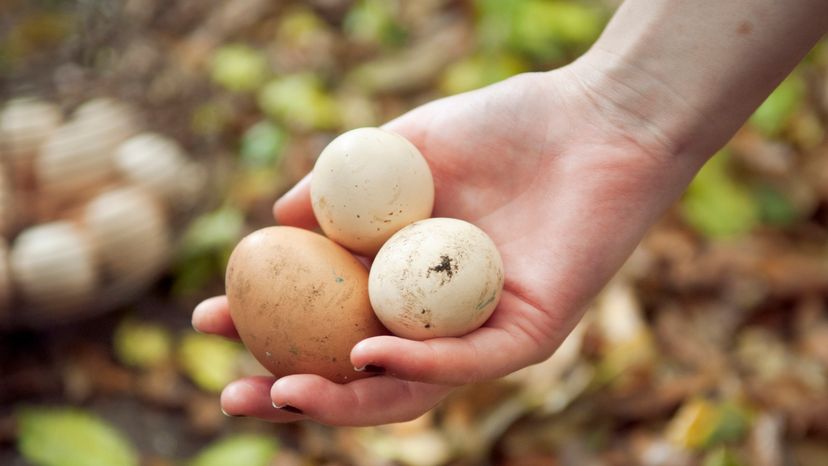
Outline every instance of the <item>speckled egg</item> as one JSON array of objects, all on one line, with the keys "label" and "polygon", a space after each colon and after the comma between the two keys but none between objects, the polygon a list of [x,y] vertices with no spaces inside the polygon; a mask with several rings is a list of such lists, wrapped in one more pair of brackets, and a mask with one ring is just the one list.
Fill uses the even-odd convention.
[{"label": "speckled egg", "polygon": [[335,139],[323,150],[314,166],[311,183],[311,194],[313,211],[324,233],[330,238],[354,252],[366,256],[373,256],[390,236],[412,222],[430,217],[434,201],[434,182],[427,162],[415,146],[398,134],[380,128],[360,128],[346,132]]},{"label": "speckled egg", "polygon": [[347,250],[321,235],[305,230],[289,227],[271,227],[256,231],[243,239],[234,250],[229,261],[226,276],[226,288],[231,316],[243,342],[260,363],[277,377],[300,373],[316,374],[338,383],[344,383],[367,375],[355,370],[350,361],[350,350],[362,339],[387,333],[372,311],[368,297],[368,273],[364,266]]},{"label": "speckled egg", "polygon": [[438,337],[454,337],[464,335],[483,325],[493,312],[499,302],[504,282],[503,264],[495,244],[481,229],[465,221],[447,218],[435,218],[419,221],[397,232],[380,250],[371,267],[369,282],[370,301],[381,322],[396,335],[406,338],[421,340]]}]

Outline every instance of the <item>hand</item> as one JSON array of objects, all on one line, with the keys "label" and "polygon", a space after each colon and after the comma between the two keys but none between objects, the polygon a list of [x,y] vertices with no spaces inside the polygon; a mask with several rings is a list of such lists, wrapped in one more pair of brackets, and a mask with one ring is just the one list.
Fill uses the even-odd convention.
[{"label": "hand", "polygon": [[[384,375],[338,385],[312,374],[292,375],[277,380],[267,377],[247,378],[230,384],[221,395],[224,412],[280,422],[306,418],[333,425],[369,425],[409,420],[429,410],[455,386],[498,377],[548,358],[580,319],[584,308],[619,268],[652,223],[681,192],[702,162],[675,155],[671,139],[635,117],[635,113],[600,100],[601,93],[588,86],[581,73],[592,72],[577,63],[552,72],[520,75],[484,89],[436,101],[409,112],[385,126],[411,140],[427,158],[435,179],[436,199],[433,216],[466,219],[486,231],[496,243],[503,258],[506,276],[503,298],[489,321],[481,328],[461,338],[439,338],[420,342],[386,335],[367,339],[354,346],[350,359],[355,367],[375,366],[386,369]],[[309,196],[309,181],[307,177],[274,205],[274,213],[280,224],[311,228],[316,225]],[[237,338],[224,296],[205,301],[194,310],[193,323],[198,330]],[[304,414],[295,414],[271,405],[298,407]]]}]

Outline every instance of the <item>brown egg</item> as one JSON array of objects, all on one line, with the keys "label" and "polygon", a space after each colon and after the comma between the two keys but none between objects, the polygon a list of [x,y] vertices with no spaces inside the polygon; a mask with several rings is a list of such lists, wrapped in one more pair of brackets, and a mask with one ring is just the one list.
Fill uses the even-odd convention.
[{"label": "brown egg", "polygon": [[227,268],[226,285],[231,315],[243,342],[262,365],[278,377],[300,373],[317,374],[338,383],[344,383],[368,375],[354,370],[350,360],[350,350],[362,339],[387,333],[373,313],[368,296],[368,273],[364,266],[346,250],[332,241],[316,233],[291,227],[271,227],[256,231],[242,240],[233,251]]}]

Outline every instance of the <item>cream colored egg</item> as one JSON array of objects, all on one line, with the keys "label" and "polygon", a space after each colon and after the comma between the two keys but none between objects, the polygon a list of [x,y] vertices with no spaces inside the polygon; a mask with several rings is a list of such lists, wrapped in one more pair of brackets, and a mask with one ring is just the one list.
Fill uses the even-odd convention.
[{"label": "cream colored egg", "polygon": [[420,221],[404,228],[391,237],[378,253],[371,267],[369,279],[369,297],[374,310],[381,322],[397,336],[420,340],[431,338],[461,336],[481,326],[490,316],[499,302],[504,282],[503,264],[499,252],[490,238],[476,226],[461,220],[445,218],[434,218]]},{"label": "cream colored egg", "polygon": [[330,238],[358,254],[373,256],[391,235],[412,222],[430,217],[434,200],[434,184],[428,164],[414,145],[398,134],[378,128],[359,128],[345,133],[333,140],[321,153],[314,167],[311,184],[311,196],[314,213],[324,233]]},{"label": "cream colored egg", "polygon": [[73,120],[98,132],[102,145],[106,146],[105,150],[111,153],[121,143],[132,136],[138,133],[140,127],[139,118],[136,112],[131,106],[124,102],[108,98],[96,98],[86,102],[77,108],[73,115]]},{"label": "cream colored egg", "polygon": [[55,105],[41,100],[30,98],[18,98],[7,103],[0,114],[0,147],[3,153],[9,155],[13,158],[27,157],[33,155],[41,144],[46,140],[53,130],[60,125],[62,118],[61,110]]},{"label": "cream colored egg", "polygon": [[138,188],[117,188],[99,195],[86,206],[83,218],[84,227],[94,246],[99,260],[112,280],[128,285],[141,284],[155,275],[162,269],[169,257],[171,246],[171,234],[161,209],[154,199]]},{"label": "cream colored egg", "polygon": [[52,197],[71,196],[105,183],[113,173],[110,144],[100,133],[98,129],[73,120],[57,128],[43,145],[35,163],[35,172],[38,185],[41,191]]},{"label": "cream colored egg", "polygon": [[118,172],[129,181],[144,188],[168,202],[175,202],[181,193],[182,177],[186,172],[188,167],[188,160],[182,148],[173,140],[160,134],[147,132],[140,134],[129,139],[119,146],[115,154],[115,162]]},{"label": "cream colored egg", "polygon": [[77,227],[67,222],[55,222],[32,227],[24,231],[15,239],[10,256],[10,264],[12,281],[24,304],[38,311],[57,312],[68,311],[89,304],[94,296],[98,277],[90,245]]}]

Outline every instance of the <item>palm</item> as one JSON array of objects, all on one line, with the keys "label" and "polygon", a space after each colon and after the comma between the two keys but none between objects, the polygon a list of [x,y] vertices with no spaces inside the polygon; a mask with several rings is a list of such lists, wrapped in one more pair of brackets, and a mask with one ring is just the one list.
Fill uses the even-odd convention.
[{"label": "palm", "polygon": [[[408,136],[423,152],[432,167],[437,189],[434,215],[467,219],[488,232],[503,255],[506,277],[504,298],[486,328],[506,332],[514,345],[542,348],[520,360],[514,358],[498,372],[498,376],[548,356],[575,324],[586,301],[596,293],[632,249],[651,221],[669,202],[683,184],[660,179],[660,159],[616,131],[581,93],[566,92],[567,85],[556,86],[555,79],[570,85],[564,70],[550,78],[549,74],[522,75],[523,85],[513,86],[508,82],[480,91],[434,102],[397,119],[388,126]],[[654,197],[650,193],[666,188],[668,196]]]},{"label": "palm", "polygon": [[[695,167],[670,171],[671,177],[664,176],[667,159],[657,145],[645,147],[611,123],[612,112],[594,103],[567,69],[545,74],[524,75],[486,89],[437,101],[415,110],[386,125],[405,136],[421,149],[433,171],[436,191],[434,215],[466,219],[483,228],[497,244],[503,258],[506,273],[505,288],[501,303],[484,327],[464,337],[416,342],[389,336],[368,339],[355,346],[350,358],[356,367],[371,365],[385,367],[392,376],[374,377],[339,386],[312,375],[282,377],[270,390],[271,379],[250,380],[251,394],[243,396],[228,395],[224,405],[239,403],[230,409],[274,420],[293,420],[292,415],[270,412],[253,402],[254,392],[268,390],[275,401],[301,406],[310,417],[331,424],[370,424],[403,420],[423,413],[447,393],[450,386],[501,376],[548,357],[580,318],[583,307],[616,271],[648,227],[688,181]],[[282,223],[308,227],[314,222],[306,183],[278,202],[274,211]],[[225,301],[218,300],[193,320],[198,328],[224,334],[233,334]]]}]

